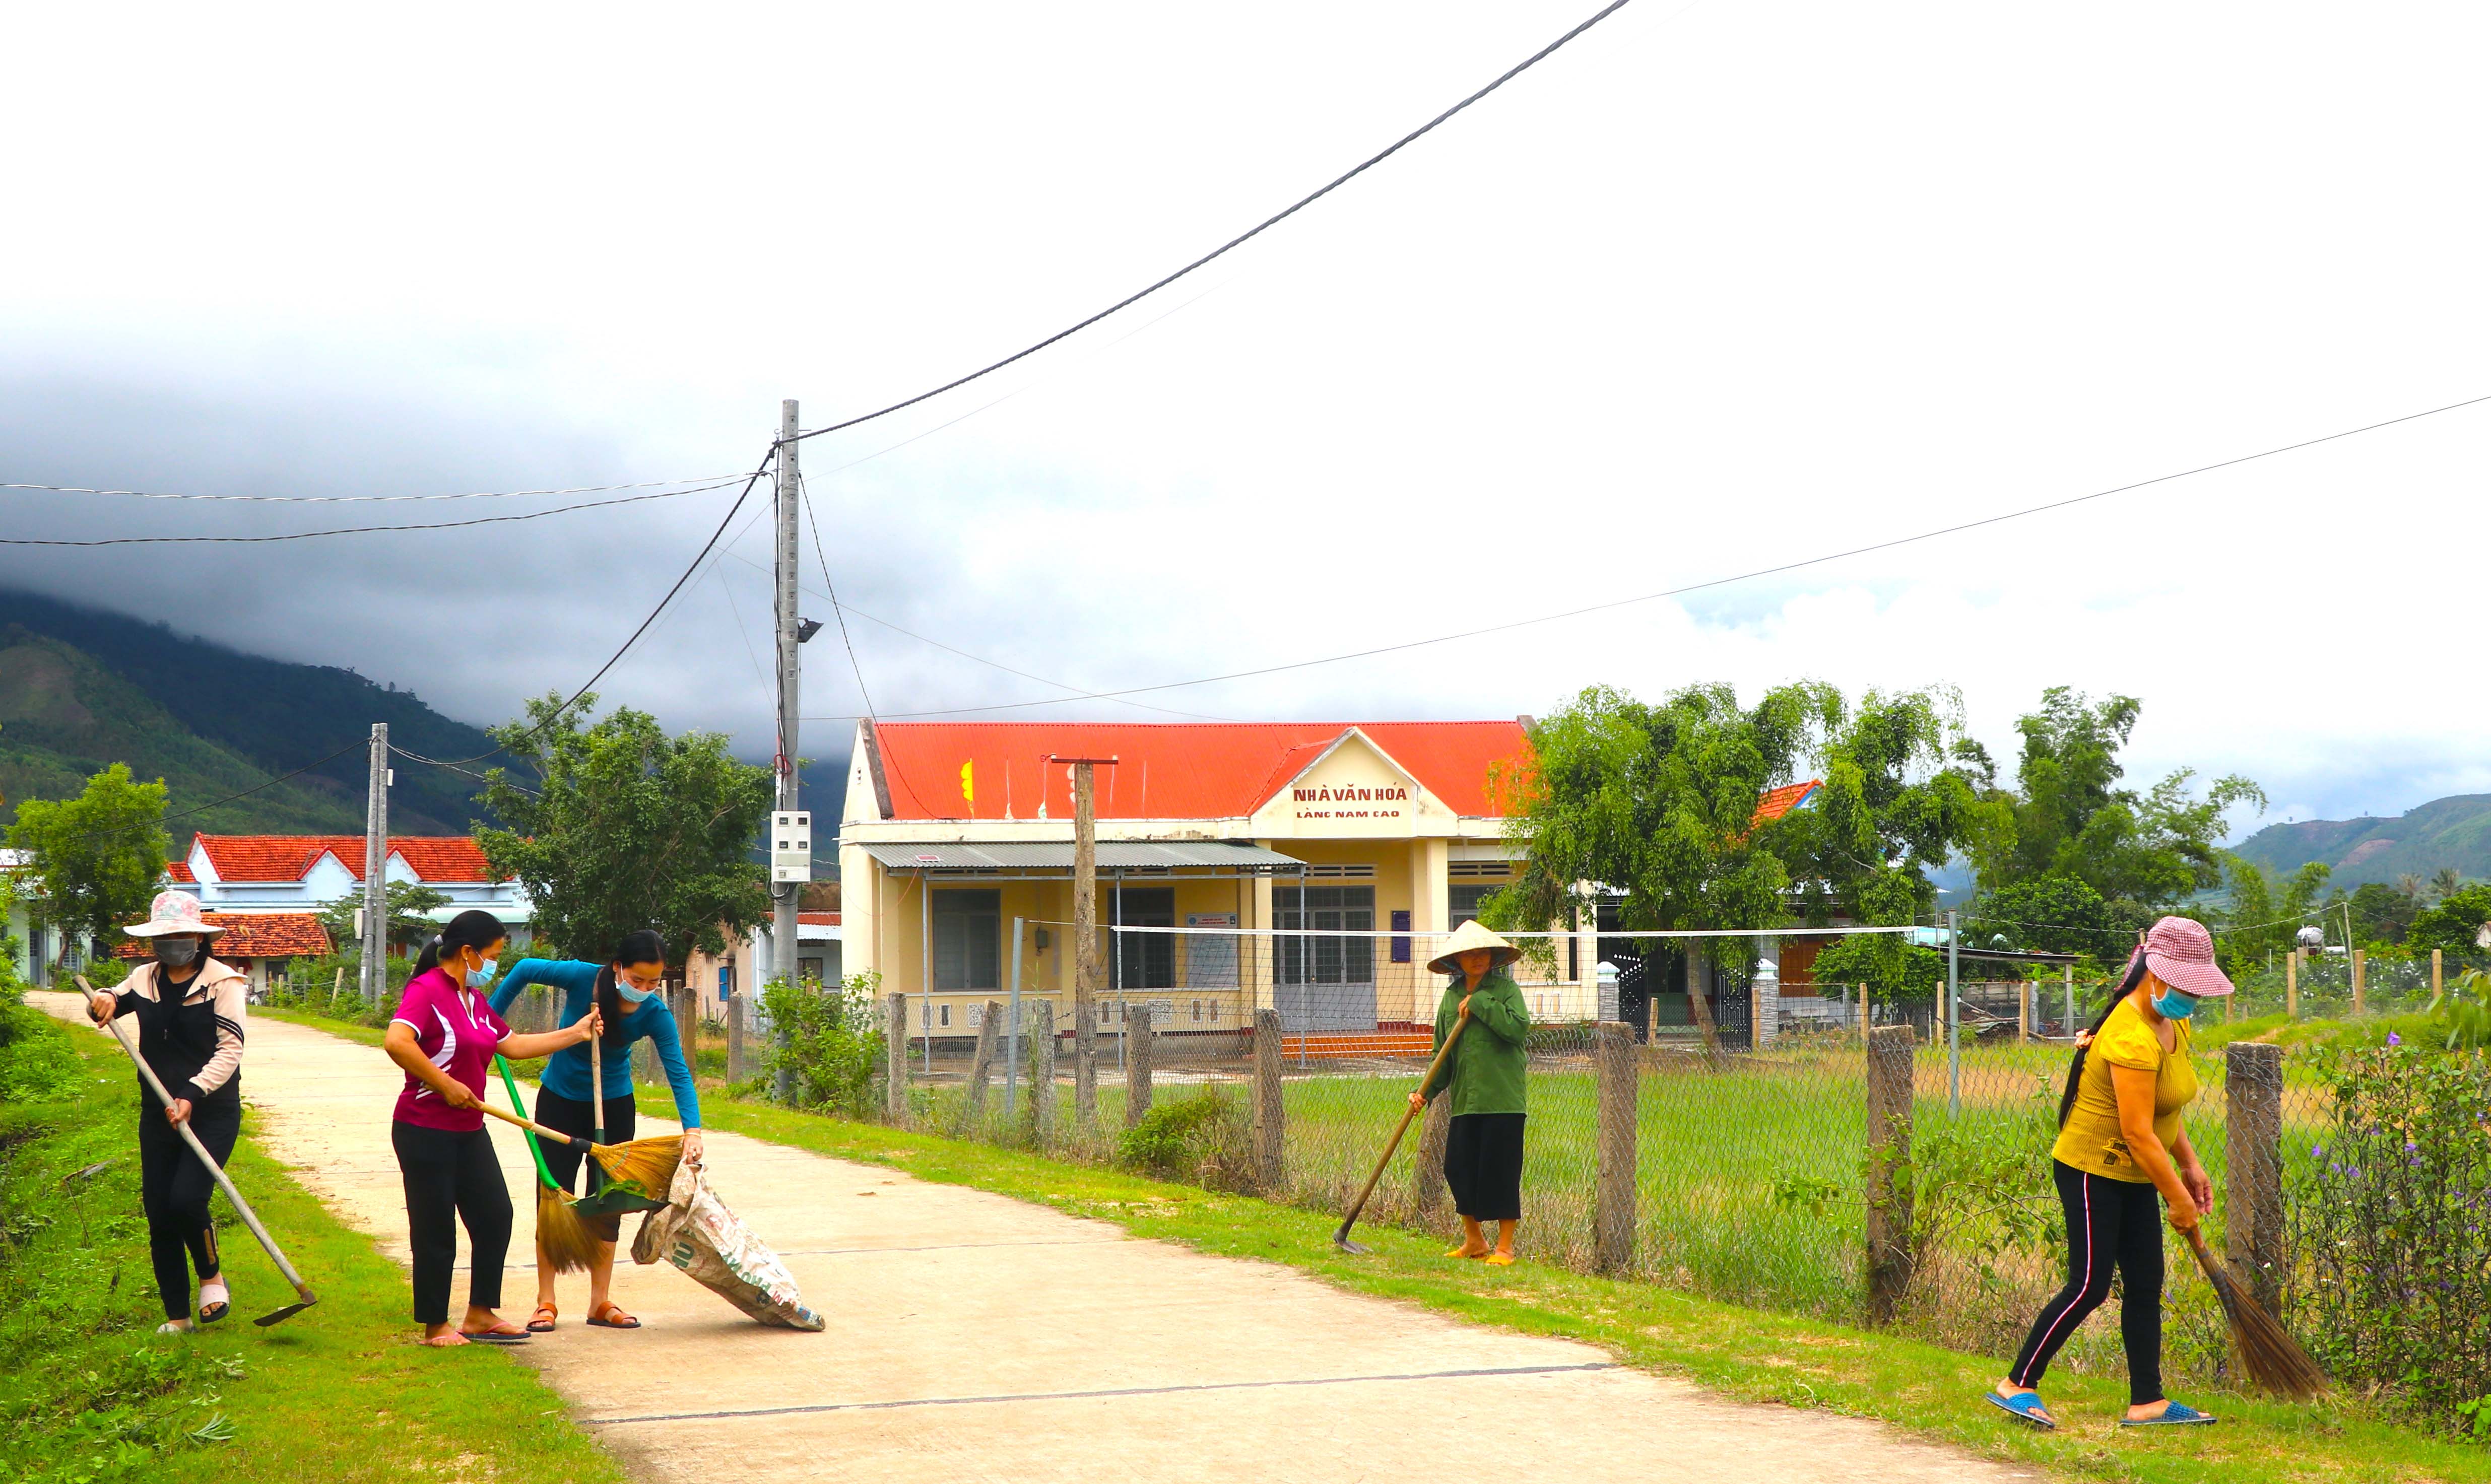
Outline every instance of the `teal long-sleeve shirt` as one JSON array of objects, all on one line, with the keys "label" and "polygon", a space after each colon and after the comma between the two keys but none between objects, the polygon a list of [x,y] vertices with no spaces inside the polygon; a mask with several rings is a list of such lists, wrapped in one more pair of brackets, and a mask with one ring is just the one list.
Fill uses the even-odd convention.
[{"label": "teal long-sleeve shirt", "polygon": [[[1470,1024],[1445,1063],[1421,1090],[1430,1101],[1450,1088],[1452,1097],[1452,1115],[1527,1113],[1527,1038],[1531,1017],[1514,979],[1501,968],[1484,975],[1471,1000]],[[1444,992],[1434,1025],[1433,1048],[1441,1050],[1458,1019],[1466,979],[1456,973]]]},{"label": "teal long-sleeve shirt", "polygon": [[[630,1043],[644,1037],[652,1041],[673,1094],[679,1120],[686,1129],[701,1127],[698,1097],[676,1021],[662,1000],[655,995],[633,1006],[626,1002],[627,1014],[606,1024],[598,1041],[601,1052],[601,1090],[608,1099],[632,1092]],[[542,983],[562,989],[565,998],[557,1023],[567,1027],[586,1014],[602,966],[595,963],[526,958],[512,967],[489,997],[492,1009],[501,1015],[527,985]],[[589,1050],[585,1042],[557,1051],[547,1059],[541,1084],[558,1095],[584,1103],[593,1099]]]}]

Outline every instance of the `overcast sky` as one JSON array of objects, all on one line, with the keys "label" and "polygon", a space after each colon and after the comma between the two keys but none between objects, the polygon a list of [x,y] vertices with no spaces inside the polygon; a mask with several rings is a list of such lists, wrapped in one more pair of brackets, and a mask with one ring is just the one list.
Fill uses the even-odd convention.
[{"label": "overcast sky", "polygon": [[[2491,393],[2479,67],[2491,20],[2479,8],[1819,6],[1638,0],[1466,115],[1211,270],[1011,370],[901,415],[803,445],[832,575],[863,613],[1034,676],[1106,690],[1309,658],[1681,586],[2133,481]],[[750,469],[792,395],[809,428],[911,394],[1063,327],[1197,255],[1407,131],[1581,19],[1595,0],[1432,4],[375,11],[44,8],[16,16],[0,123],[12,220],[0,240],[0,480],[215,494],[431,494],[690,478]],[[1595,681],[1652,696],[1695,680],[1960,686],[1973,729],[2010,757],[2014,717],[2053,683],[2143,698],[2132,772],[2242,771],[2268,785],[2275,818],[2383,812],[2491,784],[2479,648],[2490,405],[1940,540],[1479,640],[1134,699],[1223,719],[1541,714]],[[455,532],[251,546],[0,548],[0,581],[94,600],[284,658],[353,666],[480,723],[584,679],[641,618],[723,514],[730,490]],[[768,751],[768,520],[748,525],[601,690]],[[65,536],[281,530],[518,512],[563,499],[287,508],[0,492],[0,533]],[[853,618],[858,664],[885,714],[1066,694]],[[835,629],[806,649],[807,716],[862,710]],[[1163,713],[1080,699],[994,716],[1151,718]],[[813,721],[806,751],[843,751],[848,722]]]}]

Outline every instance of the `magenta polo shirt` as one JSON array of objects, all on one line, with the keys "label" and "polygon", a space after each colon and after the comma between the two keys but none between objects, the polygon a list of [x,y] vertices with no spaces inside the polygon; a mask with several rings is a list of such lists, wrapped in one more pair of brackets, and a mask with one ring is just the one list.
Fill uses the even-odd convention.
[{"label": "magenta polo shirt", "polygon": [[[511,1033],[505,1022],[492,1010],[484,995],[454,984],[449,975],[436,968],[413,977],[404,990],[393,1021],[409,1025],[425,1057],[483,1098],[491,1059],[502,1040]],[[395,1109],[395,1120],[421,1127],[461,1132],[481,1129],[484,1118],[479,1110],[454,1108],[410,1072]]]}]

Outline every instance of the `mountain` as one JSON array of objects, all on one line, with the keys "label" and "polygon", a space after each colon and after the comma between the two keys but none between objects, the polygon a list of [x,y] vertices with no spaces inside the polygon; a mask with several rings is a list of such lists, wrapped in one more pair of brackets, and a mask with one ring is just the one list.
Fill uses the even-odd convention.
[{"label": "mountain", "polygon": [[[177,841],[195,829],[216,832],[360,832],[364,827],[367,738],[372,722],[387,721],[394,744],[436,757],[463,758],[485,752],[492,744],[483,730],[443,717],[407,691],[381,685],[348,670],[292,663],[241,653],[149,623],[24,592],[0,592],[0,826],[14,818],[16,800],[73,796],[88,774],[120,760],[141,778],[164,777],[170,791],[167,813],[179,813],[249,789],[259,791],[175,823]],[[393,833],[464,834],[473,814],[474,780],[443,770],[402,763],[390,792]],[[258,787],[340,750],[345,752],[286,782]]]},{"label": "mountain", "polygon": [[2275,876],[2287,876],[2310,860],[2324,861],[2333,869],[2330,884],[2346,887],[2374,882],[2390,884],[2407,873],[2426,879],[2444,867],[2452,867],[2467,878],[2491,878],[2491,794],[2443,798],[2418,806],[2400,817],[2292,823],[2266,827],[2236,848],[2239,854]]}]

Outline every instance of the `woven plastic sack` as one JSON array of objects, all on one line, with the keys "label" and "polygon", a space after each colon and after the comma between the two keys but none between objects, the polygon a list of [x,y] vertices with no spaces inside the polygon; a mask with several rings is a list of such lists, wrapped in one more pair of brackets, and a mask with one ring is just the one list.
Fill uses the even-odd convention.
[{"label": "woven plastic sack", "polygon": [[825,1320],[804,1304],[793,1278],[778,1258],[717,1197],[692,1160],[679,1163],[665,1206],[646,1214],[630,1250],[635,1263],[652,1266],[662,1258],[751,1318],[764,1324],[815,1332],[825,1329]]}]

